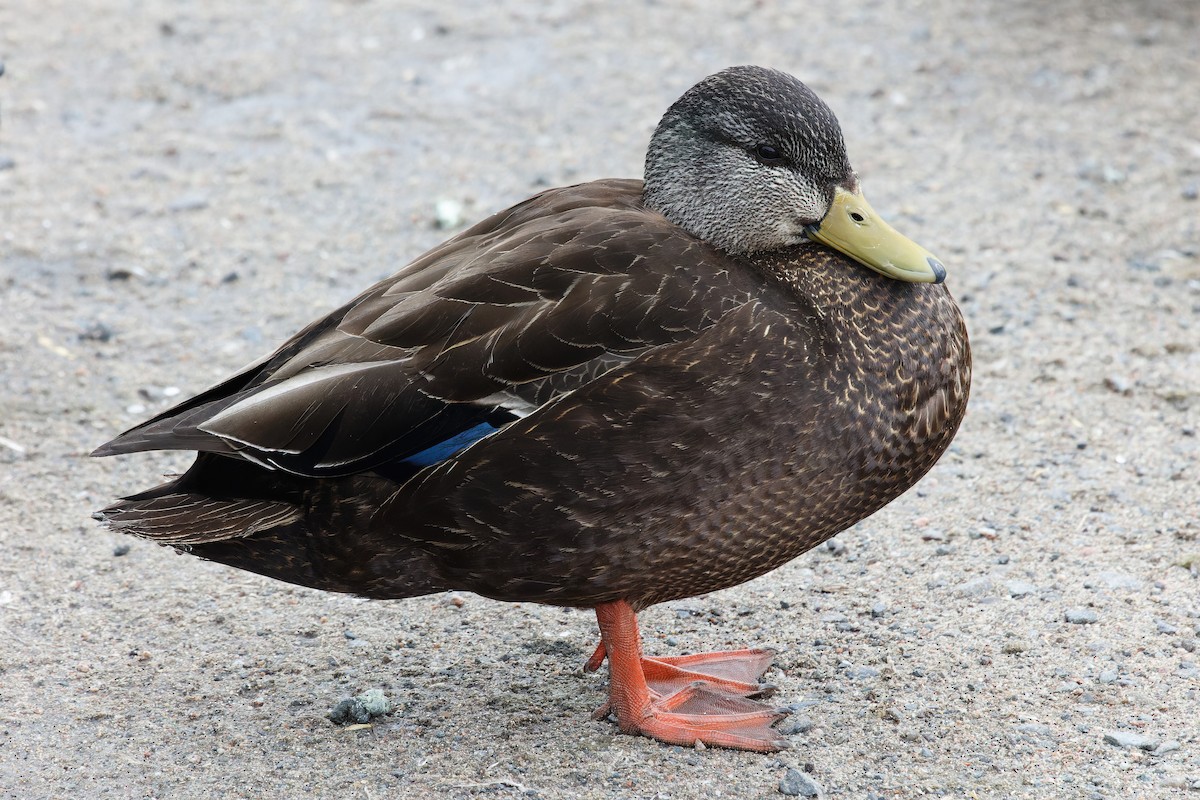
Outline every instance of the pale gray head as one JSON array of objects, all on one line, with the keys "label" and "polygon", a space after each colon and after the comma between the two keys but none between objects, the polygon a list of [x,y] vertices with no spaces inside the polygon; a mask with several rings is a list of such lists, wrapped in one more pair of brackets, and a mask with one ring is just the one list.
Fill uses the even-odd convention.
[{"label": "pale gray head", "polygon": [[858,185],[846,154],[840,126],[831,110],[806,85],[786,73],[755,66],[739,66],[711,75],[687,91],[664,115],[649,145],[645,169],[645,204],[703,240],[732,253],[758,252],[791,246],[807,240],[805,227],[819,223],[828,213],[838,186],[854,192]]}]

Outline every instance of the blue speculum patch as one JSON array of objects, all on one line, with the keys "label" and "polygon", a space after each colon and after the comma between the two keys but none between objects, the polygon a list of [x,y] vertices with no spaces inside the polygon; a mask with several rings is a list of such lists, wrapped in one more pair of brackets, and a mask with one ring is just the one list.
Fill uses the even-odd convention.
[{"label": "blue speculum patch", "polygon": [[442,462],[475,442],[500,429],[490,424],[485,422],[463,431],[454,436],[426,449],[407,457],[403,461],[418,467],[423,467]]}]

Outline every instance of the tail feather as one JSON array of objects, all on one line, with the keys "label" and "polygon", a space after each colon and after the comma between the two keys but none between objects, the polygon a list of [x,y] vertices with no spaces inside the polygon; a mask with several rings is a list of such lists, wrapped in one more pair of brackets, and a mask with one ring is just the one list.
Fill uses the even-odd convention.
[{"label": "tail feather", "polygon": [[142,500],[128,499],[96,513],[96,518],[114,530],[178,547],[209,543],[250,536],[275,528],[292,525],[303,521],[302,509],[290,503],[259,500],[217,500],[201,495],[185,493],[173,493]]},{"label": "tail feather", "polygon": [[249,462],[211,454],[200,454],[191,469],[175,480],[123,500],[93,515],[110,529],[148,539],[211,560],[303,586],[379,598],[411,597],[447,589],[431,556],[408,539],[372,526],[374,511],[396,488],[387,478],[362,475],[343,478],[308,478],[268,470]]}]

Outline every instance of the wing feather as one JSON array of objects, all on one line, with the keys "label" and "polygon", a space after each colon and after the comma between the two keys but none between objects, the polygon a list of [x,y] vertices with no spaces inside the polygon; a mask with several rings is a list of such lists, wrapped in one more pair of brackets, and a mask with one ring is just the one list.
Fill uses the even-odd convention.
[{"label": "wing feather", "polygon": [[723,266],[727,258],[641,206],[639,181],[604,181],[546,192],[485,221],[426,254],[286,343],[276,354],[229,381],[122,435],[97,451],[104,454],[151,449],[187,449],[234,454],[304,475],[348,474],[431,453],[450,452],[485,422],[497,429],[651,351],[689,340],[747,301],[753,284]]}]

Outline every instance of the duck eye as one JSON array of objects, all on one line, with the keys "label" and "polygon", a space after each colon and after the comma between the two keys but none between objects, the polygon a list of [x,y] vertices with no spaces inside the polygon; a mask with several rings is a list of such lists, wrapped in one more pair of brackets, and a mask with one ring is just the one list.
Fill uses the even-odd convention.
[{"label": "duck eye", "polygon": [[765,165],[774,166],[784,163],[785,159],[779,148],[770,144],[759,144],[754,149],[753,153],[758,160]]}]

